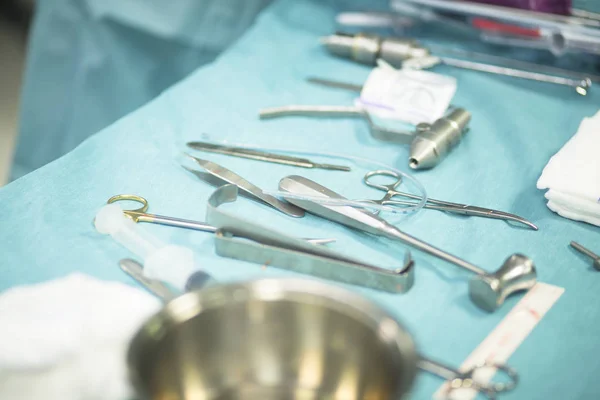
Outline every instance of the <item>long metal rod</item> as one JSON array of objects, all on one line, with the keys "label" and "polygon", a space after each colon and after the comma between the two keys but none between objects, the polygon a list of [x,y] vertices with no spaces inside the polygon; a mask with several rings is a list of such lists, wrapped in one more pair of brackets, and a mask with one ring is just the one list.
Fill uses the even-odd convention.
[{"label": "long metal rod", "polygon": [[151,214],[140,214],[137,219],[139,222],[143,222],[154,223],[166,226],[175,227],[194,230],[212,233],[216,233],[217,228],[201,222],[189,220],[157,215]]},{"label": "long metal rod", "polygon": [[594,260],[596,260],[600,259],[600,256],[596,254],[590,250],[580,244],[576,242],[572,241],[570,244],[574,249],[585,255],[586,255]]},{"label": "long metal rod", "polygon": [[[125,211],[125,213],[133,216],[136,222],[143,222],[159,224],[165,226],[181,228],[212,233],[217,232],[217,228],[208,224],[196,221],[151,214],[143,213],[132,211]],[[305,238],[306,241],[315,244],[326,244],[335,242],[335,239],[329,238],[317,239],[309,238]]]},{"label": "long metal rod", "polygon": [[363,85],[349,83],[345,82],[337,81],[326,79],[315,77],[310,77],[306,80],[311,83],[316,84],[327,87],[342,89],[357,92],[361,92],[363,88]]},{"label": "long metal rod", "polygon": [[543,74],[541,73],[533,72],[481,63],[445,57],[440,57],[443,63],[450,66],[477,71],[495,74],[550,83],[567,86],[575,88],[577,92],[583,95],[587,94],[587,91],[591,85],[591,81],[588,79],[584,79],[580,80]]},{"label": "long metal rod", "polygon": [[390,224],[386,224],[386,229],[381,231],[388,237],[392,239],[396,239],[415,248],[467,270],[479,275],[488,275],[487,271],[469,262],[436,247],[424,241],[414,237],[398,229]]},{"label": "long metal rod", "polygon": [[189,142],[186,146],[201,151],[214,153],[255,160],[304,168],[316,168],[330,170],[345,171],[347,172],[351,170],[350,167],[330,164],[317,163],[305,158],[283,155],[238,147],[228,146],[202,142]]},{"label": "long metal rod", "polygon": [[367,114],[360,108],[352,106],[315,106],[293,105],[286,106],[267,108],[260,110],[259,116],[261,119],[265,119],[289,116],[300,116],[323,117],[359,117],[366,118]]},{"label": "long metal rod", "polygon": [[575,79],[585,80],[587,78],[595,82],[600,82],[600,76],[577,71],[573,71],[561,68],[520,60],[478,52],[468,50],[453,48],[447,46],[434,44],[429,42],[425,45],[437,56],[442,58],[445,54],[460,57],[469,57],[469,61],[480,62],[486,62],[495,63],[498,67],[506,66],[510,68],[518,68],[534,70],[538,72],[543,72],[547,74],[554,74],[560,76],[569,77]]}]

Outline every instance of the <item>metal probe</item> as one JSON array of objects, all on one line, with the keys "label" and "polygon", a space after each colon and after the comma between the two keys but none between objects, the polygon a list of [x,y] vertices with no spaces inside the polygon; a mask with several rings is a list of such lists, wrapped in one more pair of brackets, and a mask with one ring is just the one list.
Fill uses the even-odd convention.
[{"label": "metal probe", "polygon": [[591,251],[580,244],[574,241],[571,241],[570,246],[579,252],[589,257],[593,260],[593,264],[594,269],[600,271],[600,256]]}]

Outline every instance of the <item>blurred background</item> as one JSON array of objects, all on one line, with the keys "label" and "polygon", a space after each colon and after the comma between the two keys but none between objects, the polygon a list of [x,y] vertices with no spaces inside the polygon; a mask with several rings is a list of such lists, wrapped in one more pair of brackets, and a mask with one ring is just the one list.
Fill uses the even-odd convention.
[{"label": "blurred background", "polygon": [[[0,0],[0,187],[66,154],[88,137],[147,102],[201,66],[211,62],[249,28],[260,13],[273,0],[196,0],[125,2],[117,0],[50,0],[36,4],[34,0]],[[533,72],[541,72],[540,66],[561,67],[570,76],[584,76],[597,84],[600,80],[600,0],[472,0],[466,3],[447,0],[329,0],[349,7],[370,11],[385,10],[385,19],[380,12],[348,12],[345,19],[338,15],[339,31],[375,33],[417,39],[437,56],[463,57],[468,60],[514,67],[517,60],[534,62]],[[472,52],[478,51],[504,57],[491,61]],[[499,15],[494,5],[510,6]],[[25,74],[25,54],[29,57]]]},{"label": "blurred background", "polygon": [[19,96],[24,66],[27,34],[34,8],[34,0],[0,0],[0,187],[8,181],[9,166],[14,148],[17,128]]}]

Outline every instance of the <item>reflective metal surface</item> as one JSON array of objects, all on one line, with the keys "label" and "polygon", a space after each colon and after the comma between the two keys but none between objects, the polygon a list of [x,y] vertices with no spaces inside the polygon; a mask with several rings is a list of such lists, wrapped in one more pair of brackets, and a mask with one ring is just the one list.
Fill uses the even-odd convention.
[{"label": "reflective metal surface", "polygon": [[401,324],[380,308],[359,296],[337,287],[313,281],[293,280],[265,280],[210,288],[186,294],[172,301],[158,314],[148,321],[132,342],[128,356],[131,379],[141,399],[180,400],[258,400],[282,399],[383,400],[401,399],[409,392],[417,371],[417,356],[412,339]]},{"label": "reflective metal surface", "polygon": [[313,244],[290,236],[280,231],[273,230],[237,216],[221,208],[222,204],[237,201],[238,188],[234,185],[226,185],[216,189],[208,201],[206,214],[208,222],[219,228],[215,237],[215,248],[218,255],[272,267],[281,268],[330,280],[361,286],[393,293],[404,293],[411,289],[414,283],[414,264],[409,252],[406,252],[403,264],[392,268],[383,268],[373,264],[352,258],[323,246]]},{"label": "reflective metal surface", "polygon": [[600,256],[599,256],[590,250],[578,243],[574,241],[571,241],[570,246],[574,249],[578,251],[578,252],[587,256],[591,258],[593,262],[593,266],[596,270],[600,271]]},{"label": "reflective metal surface", "polygon": [[[491,273],[465,260],[436,247],[425,241],[408,234],[374,214],[348,206],[339,206],[323,204],[311,201],[291,198],[288,200],[311,213],[352,228],[401,242],[476,274],[469,286],[470,298],[477,306],[489,312],[494,311],[500,307],[508,296],[516,292],[528,290],[535,285],[537,278],[537,272],[532,260],[522,254],[512,254],[496,272]],[[343,197],[332,190],[304,177],[294,175],[283,178],[280,182],[280,190],[298,194],[305,194],[336,198]]]},{"label": "reflective metal surface", "polygon": [[228,183],[236,185],[240,190],[244,191],[255,199],[264,203],[289,216],[300,218],[304,216],[304,211],[289,203],[280,200],[263,192],[263,190],[232,171],[218,164],[186,154],[207,172],[215,177]]},{"label": "reflective metal surface", "polygon": [[329,170],[343,171],[347,172],[351,170],[350,167],[331,164],[320,163],[316,163],[308,159],[286,155],[266,152],[257,150],[238,147],[221,145],[213,143],[195,141],[193,142],[188,142],[187,146],[199,151],[208,152],[261,161],[303,168],[313,168]]},{"label": "reflective metal surface", "polygon": [[266,108],[259,110],[259,118],[263,120],[291,116],[324,117],[356,117],[363,118],[368,124],[371,136],[379,140],[402,144],[410,144],[416,133],[399,129],[388,128],[377,123],[373,120],[368,112],[362,108],[353,106],[333,106],[317,105],[313,106],[299,105],[289,105],[287,106]]}]

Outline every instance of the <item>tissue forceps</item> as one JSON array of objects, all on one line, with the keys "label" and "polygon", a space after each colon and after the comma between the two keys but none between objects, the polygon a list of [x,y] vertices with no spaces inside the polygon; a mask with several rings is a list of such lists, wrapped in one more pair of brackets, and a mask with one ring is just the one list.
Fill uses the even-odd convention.
[{"label": "tissue forceps", "polygon": [[[368,200],[371,202],[381,205],[414,205],[413,201],[393,199],[396,197],[402,197],[414,200],[421,200],[420,196],[396,190],[402,182],[402,177],[393,171],[387,170],[376,170],[368,172],[364,177],[363,182],[368,186],[386,192],[383,198],[379,200]],[[463,204],[450,202],[427,198],[424,208],[463,215],[490,218],[516,222],[524,225],[534,230],[538,230],[537,226],[525,219],[517,215],[496,210]],[[393,182],[389,184],[378,183],[374,182],[373,178],[378,176],[389,177],[393,179]]]},{"label": "tissue forceps", "polygon": [[[202,222],[165,216],[146,213],[149,207],[148,201],[144,198],[140,196],[128,194],[119,194],[108,199],[107,203],[109,204],[121,201],[133,201],[141,204],[142,206],[136,209],[130,210],[123,210],[124,214],[136,223],[143,222],[158,224],[166,226],[188,229],[212,233],[216,233],[218,228]],[[335,239],[305,239],[305,240],[314,244],[327,244],[335,241]]]}]

